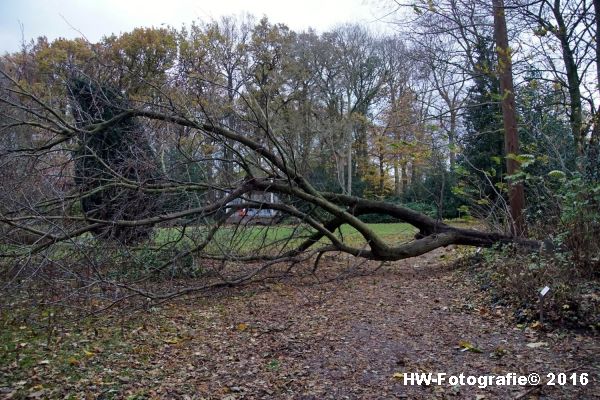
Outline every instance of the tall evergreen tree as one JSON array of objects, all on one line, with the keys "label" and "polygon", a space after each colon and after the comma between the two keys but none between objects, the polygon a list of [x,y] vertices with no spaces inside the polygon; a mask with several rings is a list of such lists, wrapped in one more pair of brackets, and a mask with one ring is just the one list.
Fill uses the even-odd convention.
[{"label": "tall evergreen tree", "polygon": [[469,90],[466,102],[465,121],[466,131],[462,138],[462,146],[464,150],[458,161],[469,169],[473,167],[479,171],[492,171],[492,183],[498,182],[505,171],[504,163],[498,161],[498,157],[502,157],[504,150],[504,141],[501,110],[499,102],[499,81],[494,72],[495,58],[492,39],[481,37],[475,48],[477,55],[477,62],[472,72],[474,84]]}]

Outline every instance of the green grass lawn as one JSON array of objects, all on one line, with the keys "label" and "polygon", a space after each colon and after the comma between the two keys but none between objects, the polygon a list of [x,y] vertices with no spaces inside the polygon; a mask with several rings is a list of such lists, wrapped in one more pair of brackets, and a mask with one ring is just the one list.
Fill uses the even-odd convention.
[{"label": "green grass lawn", "polygon": [[[418,230],[411,225],[406,223],[380,223],[376,224],[368,224],[371,229],[386,242],[390,244],[397,244],[398,242],[408,240],[413,237]],[[357,246],[365,244],[364,239],[359,232],[349,225],[342,225],[342,234],[348,242],[350,244]]]},{"label": "green grass lawn", "polygon": [[[239,254],[250,254],[257,249],[276,252],[293,248],[304,241],[316,231],[306,225],[245,226],[239,227],[231,225],[222,227],[207,248],[208,252],[219,252],[224,250],[233,251]],[[182,228],[160,228],[155,232],[154,242],[159,245],[178,242],[189,246],[201,242],[206,235],[208,228],[204,225],[191,228],[187,228],[182,234]],[[390,244],[395,244],[411,239],[417,229],[406,223],[383,223],[381,224],[369,224],[370,228],[385,241]],[[366,243],[361,234],[355,229],[348,225],[344,225],[334,233],[347,244],[357,247],[363,247]],[[320,241],[324,246],[330,243],[328,239],[324,238]]]},{"label": "green grass lawn", "polygon": [[[279,224],[270,226],[249,225],[245,226],[223,225],[204,249],[205,253],[217,255],[227,254],[234,257],[256,255],[277,254],[296,248],[316,231],[306,224],[291,225]],[[102,253],[95,255],[101,258],[114,256],[116,261],[143,265],[150,264],[162,265],[165,261],[183,250],[194,249],[206,239],[210,225],[199,225],[189,227],[155,228],[153,237],[149,241],[130,248],[114,248],[115,253]],[[406,223],[373,223],[368,225],[383,241],[391,245],[398,245],[412,239],[417,229]],[[77,257],[81,258],[96,241],[90,235],[86,235],[85,245],[81,246],[68,243],[55,244],[45,255],[49,260],[55,261],[68,260],[73,261]],[[356,248],[362,248],[366,246],[365,240],[357,230],[347,224],[333,232],[345,243]],[[448,222],[456,226],[467,227],[473,223],[460,220]],[[323,237],[315,247],[327,246],[331,242]],[[14,252],[27,252],[27,248],[15,246]]]}]

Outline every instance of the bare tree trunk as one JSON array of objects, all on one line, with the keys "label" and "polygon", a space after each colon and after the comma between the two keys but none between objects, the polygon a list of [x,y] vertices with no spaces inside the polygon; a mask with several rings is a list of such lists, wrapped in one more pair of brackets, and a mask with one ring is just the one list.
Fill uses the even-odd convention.
[{"label": "bare tree trunk", "polygon": [[456,163],[456,156],[455,143],[457,120],[457,110],[453,108],[450,111],[450,129],[448,133],[449,152],[450,170],[453,171]]},{"label": "bare tree trunk", "polygon": [[402,192],[400,177],[399,163],[396,155],[394,158],[393,164],[394,178],[394,192],[396,196],[400,196]]},{"label": "bare tree trunk", "polygon": [[420,178],[420,174],[421,172],[419,167],[413,158],[413,162],[411,164],[411,182],[413,185],[419,182]]},{"label": "bare tree trunk", "polygon": [[[227,80],[228,102],[227,106],[231,109],[228,110],[229,115],[227,117],[228,128],[235,131],[236,130],[235,119],[234,111],[233,111],[235,99],[235,93],[232,73],[228,73]],[[232,181],[234,173],[233,164],[227,161],[223,162],[223,176],[224,182],[228,182]],[[224,141],[223,146],[223,152],[225,160],[230,160],[232,157],[232,152],[233,142],[229,141]]]},{"label": "bare tree trunk", "polygon": [[402,186],[402,192],[404,192],[407,190],[408,186],[408,180],[407,167],[407,163],[404,159],[401,163]]},{"label": "bare tree trunk", "polygon": [[347,189],[346,191],[348,195],[352,195],[352,148],[351,137],[348,142],[347,163]]},{"label": "bare tree trunk", "polygon": [[[562,57],[565,67],[567,77],[570,105],[570,121],[571,129],[575,144],[578,158],[580,159],[585,153],[585,132],[583,128],[583,115],[582,102],[580,88],[580,79],[574,54],[570,46],[566,25],[562,16],[558,0],[552,10],[554,14],[558,27],[556,30],[558,38],[561,44]],[[579,169],[583,168],[581,162],[578,162]]]},{"label": "bare tree trunk", "polygon": [[[600,0],[593,0],[594,7],[594,11],[595,17],[594,15],[596,30],[596,36],[600,35]],[[596,58],[597,80],[597,84],[600,85],[600,46],[596,42]],[[599,92],[600,91],[600,87],[598,87]]]},{"label": "bare tree trunk", "polygon": [[383,196],[384,195],[385,187],[385,171],[384,158],[383,154],[380,154],[379,161],[379,195]]},{"label": "bare tree trunk", "polygon": [[[596,175],[595,178],[598,179],[597,173],[598,175],[597,167],[600,156],[600,104],[594,116],[592,132],[589,145],[589,153],[588,168],[590,173]],[[594,8],[596,32],[597,37],[600,33],[600,0],[593,0]],[[597,84],[600,85],[600,46],[596,43],[596,55]],[[598,90],[600,93],[600,86],[598,86]],[[596,171],[592,171],[593,168]]]},{"label": "bare tree trunk", "polygon": [[346,190],[345,173],[345,164],[343,151],[341,154],[336,151],[334,151],[336,163],[335,168],[336,166],[336,172],[340,188],[344,191]]},{"label": "bare tree trunk", "polygon": [[[498,69],[500,85],[501,102],[503,115],[503,120],[505,135],[505,147],[506,155],[512,154],[519,155],[519,144],[512,73],[511,55],[508,40],[504,5],[503,0],[493,0],[494,20],[494,30],[498,60]],[[523,215],[524,199],[524,192],[522,183],[510,184],[509,195],[511,221],[511,233],[516,236],[524,235],[525,231],[525,227]],[[512,175],[519,171],[520,166],[517,161],[511,157],[507,157],[507,174]]]}]

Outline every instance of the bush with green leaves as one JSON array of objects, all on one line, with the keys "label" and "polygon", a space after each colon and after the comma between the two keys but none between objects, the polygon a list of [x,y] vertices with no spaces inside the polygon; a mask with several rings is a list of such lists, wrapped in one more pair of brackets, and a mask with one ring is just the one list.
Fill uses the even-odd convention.
[{"label": "bush with green leaves", "polygon": [[574,265],[578,267],[581,273],[590,277],[600,277],[600,182],[590,182],[579,176],[568,178],[555,172],[553,176],[561,182],[556,196],[561,207],[560,218],[561,226],[555,237],[556,243],[569,251]]}]

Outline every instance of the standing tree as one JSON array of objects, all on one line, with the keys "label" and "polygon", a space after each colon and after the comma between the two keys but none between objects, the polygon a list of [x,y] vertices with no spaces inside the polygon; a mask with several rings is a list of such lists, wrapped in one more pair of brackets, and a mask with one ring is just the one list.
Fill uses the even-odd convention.
[{"label": "standing tree", "polygon": [[79,147],[75,154],[75,182],[80,192],[81,208],[86,218],[94,227],[93,232],[101,237],[113,239],[126,243],[147,239],[152,226],[123,226],[107,224],[97,226],[96,221],[134,220],[142,215],[149,215],[157,211],[157,200],[151,194],[145,193],[137,188],[155,181],[158,177],[157,170],[151,150],[145,139],[143,130],[133,117],[120,115],[124,110],[129,108],[129,102],[112,89],[101,85],[85,77],[76,77],[70,82],[69,87],[78,134]]},{"label": "standing tree", "polygon": [[[516,157],[519,153],[519,145],[514,87],[513,85],[511,51],[509,47],[504,4],[502,0],[493,0],[494,24],[494,32],[498,62],[498,69],[505,141],[505,147],[507,170],[508,175],[514,175],[520,170]],[[523,185],[520,181],[510,185],[509,196],[511,223],[511,232],[515,235],[521,235],[525,233],[525,223],[523,215],[524,201]]]},{"label": "standing tree", "polygon": [[[597,141],[598,131],[591,129],[598,124],[597,114],[598,110],[598,71],[600,71],[600,60],[597,42],[598,17],[595,11],[596,3],[591,1],[557,0],[552,1],[546,0],[533,2],[514,0],[510,5],[529,28],[526,32],[528,40],[523,41],[524,46],[528,46],[531,56],[546,74],[544,79],[550,79],[558,86],[565,89],[566,95],[563,102],[569,118],[571,135],[576,153],[578,170],[584,172],[585,158],[591,143]],[[531,45],[532,32],[537,41]]]}]

